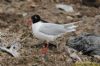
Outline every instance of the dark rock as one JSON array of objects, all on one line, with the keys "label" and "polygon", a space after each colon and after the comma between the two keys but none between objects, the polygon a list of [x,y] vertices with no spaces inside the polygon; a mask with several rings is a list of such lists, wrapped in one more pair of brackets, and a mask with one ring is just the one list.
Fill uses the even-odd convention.
[{"label": "dark rock", "polygon": [[11,3],[13,1],[9,0],[5,0],[6,2]]},{"label": "dark rock", "polygon": [[70,38],[70,40],[68,42],[69,46],[77,50],[77,51],[81,51],[84,53],[82,54],[89,55],[100,55],[100,36],[98,36],[90,34],[83,34],[85,35],[81,35],[76,37]]},{"label": "dark rock", "polygon": [[100,5],[100,0],[82,0],[82,4],[89,6],[99,7]]}]

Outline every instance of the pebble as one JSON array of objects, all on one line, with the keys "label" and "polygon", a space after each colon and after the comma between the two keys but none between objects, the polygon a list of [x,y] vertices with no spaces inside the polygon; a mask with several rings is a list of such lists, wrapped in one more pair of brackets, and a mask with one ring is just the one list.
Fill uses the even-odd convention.
[{"label": "pebble", "polygon": [[69,16],[67,16],[67,19],[72,20],[73,20],[73,17]]},{"label": "pebble", "polygon": [[23,18],[24,17],[28,15],[28,13],[22,13]]}]

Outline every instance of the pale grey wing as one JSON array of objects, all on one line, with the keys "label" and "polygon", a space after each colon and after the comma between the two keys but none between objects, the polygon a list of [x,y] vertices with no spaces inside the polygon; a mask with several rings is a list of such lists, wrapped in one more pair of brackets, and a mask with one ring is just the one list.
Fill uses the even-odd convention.
[{"label": "pale grey wing", "polygon": [[56,24],[50,23],[44,23],[41,27],[39,31],[45,34],[50,35],[59,35],[67,31],[65,30],[63,25]]}]

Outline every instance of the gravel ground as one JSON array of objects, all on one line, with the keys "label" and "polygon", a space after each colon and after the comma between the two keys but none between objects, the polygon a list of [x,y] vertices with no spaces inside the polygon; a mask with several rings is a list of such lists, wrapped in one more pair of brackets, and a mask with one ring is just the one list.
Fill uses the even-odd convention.
[{"label": "gravel ground", "polygon": [[[75,22],[81,21],[82,22],[78,24],[79,26],[77,29],[77,31],[73,33],[77,36],[84,32],[90,33],[98,35],[100,35],[100,29],[99,31],[100,25],[100,8],[87,6],[83,5],[79,1],[79,0],[42,0],[15,0],[17,1],[11,0],[0,0],[0,45],[4,45],[7,47],[8,47],[14,42],[18,42],[21,44],[21,48],[18,52],[20,53],[20,57],[17,58],[13,57],[9,54],[5,52],[0,51],[0,66],[65,66],[70,65],[70,66],[74,64],[74,65],[78,63],[79,61],[71,59],[67,50],[65,51],[58,52],[55,47],[56,45],[55,43],[52,50],[51,48],[50,48],[45,56],[44,57],[41,53],[41,46],[40,46],[43,42],[32,35],[32,32],[31,25],[28,21],[28,20],[31,16],[35,14],[39,14],[44,20],[56,23],[60,23],[61,24]],[[61,3],[70,4],[73,6],[74,10],[74,12],[73,13],[69,13],[60,10],[55,7],[56,3]],[[82,59],[82,62],[90,63],[94,62],[93,64],[100,62],[100,59],[89,56],[84,55],[80,54],[82,53],[76,52],[78,56]],[[66,37],[60,37],[60,39],[58,37],[58,40],[54,42],[59,42],[60,46],[60,48],[64,48],[62,47],[65,46],[65,42],[67,41],[68,37],[70,37],[74,34],[72,33],[66,35]],[[60,40],[60,42],[58,41]],[[37,45],[39,46],[36,46]]]}]

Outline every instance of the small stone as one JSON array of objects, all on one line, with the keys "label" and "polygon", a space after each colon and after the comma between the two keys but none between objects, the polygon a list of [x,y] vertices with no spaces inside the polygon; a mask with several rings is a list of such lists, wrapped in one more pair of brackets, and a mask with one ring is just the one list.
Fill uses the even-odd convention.
[{"label": "small stone", "polygon": [[27,13],[24,13],[22,14],[24,18],[26,16],[29,14]]},{"label": "small stone", "polygon": [[0,13],[3,13],[3,8],[0,8]]},{"label": "small stone", "polygon": [[100,15],[96,15],[95,18],[100,18]]},{"label": "small stone", "polygon": [[34,8],[38,6],[38,5],[35,4],[37,3],[31,3],[30,6],[32,8]]},{"label": "small stone", "polygon": [[67,19],[72,20],[73,20],[73,17],[69,16],[67,16]]},{"label": "small stone", "polygon": [[27,0],[28,2],[32,2],[32,0]]}]

